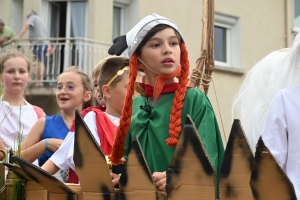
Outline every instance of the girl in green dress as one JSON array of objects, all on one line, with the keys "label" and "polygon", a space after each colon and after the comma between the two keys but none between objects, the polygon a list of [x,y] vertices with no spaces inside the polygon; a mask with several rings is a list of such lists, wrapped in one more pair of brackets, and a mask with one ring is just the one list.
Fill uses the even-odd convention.
[{"label": "girl in green dress", "polygon": [[[127,158],[131,143],[137,136],[149,167],[151,171],[158,190],[165,190],[166,182],[166,170],[167,170],[172,158],[187,115],[191,117],[197,129],[200,136],[204,142],[206,149],[217,172],[223,157],[224,149],[217,122],[213,109],[206,95],[196,88],[187,88],[190,64],[189,66],[188,53],[183,38],[178,28],[174,22],[164,17],[155,14],[151,14],[143,19],[126,34],[115,39],[113,44],[109,51],[110,54],[120,55],[128,46],[128,54],[130,59],[130,81],[127,90],[127,95],[125,99],[125,103],[112,152],[111,161],[116,164],[121,163],[121,157]],[[146,79],[140,85],[143,89],[142,95],[132,99],[134,92],[134,84],[138,69],[144,71]]]}]

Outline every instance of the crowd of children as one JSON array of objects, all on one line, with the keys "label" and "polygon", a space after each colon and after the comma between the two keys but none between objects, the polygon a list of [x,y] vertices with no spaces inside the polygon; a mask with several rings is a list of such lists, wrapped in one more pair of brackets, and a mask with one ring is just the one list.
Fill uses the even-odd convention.
[{"label": "crowd of children", "polygon": [[[28,103],[24,97],[24,91],[30,78],[29,74],[31,63],[25,56],[18,52],[8,52],[0,58],[1,79],[3,90],[1,97],[0,116],[0,149],[8,149],[19,150],[21,156],[31,162],[38,160],[41,167],[53,175],[62,169],[64,173],[69,172],[68,182],[78,183],[73,159],[74,141],[74,117],[76,108],[80,111],[83,118],[104,154],[108,155],[113,164],[122,164],[126,161],[132,141],[138,139],[158,190],[164,191],[166,187],[166,172],[171,161],[186,118],[190,116],[207,151],[210,160],[216,170],[216,178],[218,182],[218,173],[223,157],[224,149],[217,121],[211,104],[207,96],[197,88],[191,88],[187,86],[190,66],[188,58],[188,53],[183,36],[174,22],[157,14],[152,14],[145,17],[130,30],[126,35],[116,38],[108,53],[115,56],[107,57],[95,66],[92,76],[92,84],[87,75],[73,67],[65,71],[58,76],[55,91],[56,99],[61,111],[58,115],[46,116],[42,109]],[[255,70],[269,69],[269,60],[265,59],[260,62],[265,68],[254,67],[246,79],[241,91],[234,104],[239,106],[242,124],[246,127],[245,131],[250,140],[252,149],[255,150],[255,144],[258,138],[262,133],[267,145],[290,177],[294,176],[296,170],[290,170],[296,166],[294,161],[298,155],[297,145],[292,145],[290,140],[297,141],[297,134],[292,131],[297,129],[297,123],[293,117],[298,115],[294,113],[294,109],[298,104],[293,95],[299,91],[295,89],[283,91],[277,96],[269,114],[264,133],[262,123],[257,130],[254,120],[258,108],[265,113],[261,116],[265,119],[271,103],[277,91],[286,86],[282,84],[274,90],[270,90],[272,98],[252,109],[251,115],[241,106],[257,97],[250,92],[245,92],[252,98],[245,98],[243,90],[247,90],[254,79]],[[276,55],[277,65],[286,72],[291,63],[297,63],[298,47],[298,35],[291,51],[281,51],[270,54],[272,56]],[[288,73],[278,72],[278,74],[289,78],[291,84],[297,85],[298,81],[297,77],[299,69],[295,67]],[[119,174],[110,173],[114,185],[118,184]],[[98,106],[92,106],[93,96],[93,83],[95,96]],[[57,177],[66,182],[65,174],[59,173]],[[119,56],[128,48],[128,58]],[[292,182],[298,186],[298,179]],[[287,105],[287,100],[294,100]],[[260,132],[251,131],[255,129]]]}]

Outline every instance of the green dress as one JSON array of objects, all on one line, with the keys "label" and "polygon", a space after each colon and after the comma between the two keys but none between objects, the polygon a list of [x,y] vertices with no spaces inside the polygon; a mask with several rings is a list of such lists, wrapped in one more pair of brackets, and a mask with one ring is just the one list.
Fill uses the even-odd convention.
[{"label": "green dress", "polygon": [[[135,98],[132,107],[133,109],[130,129],[127,135],[125,147],[125,153],[124,157],[127,158],[130,146],[136,135],[140,143],[150,169],[152,173],[155,172],[162,172],[167,170],[173,156],[176,147],[172,147],[167,145],[165,140],[170,137],[169,132],[170,115],[174,93],[170,93],[168,94],[164,94],[159,97],[157,101],[153,101],[153,98],[143,97],[145,96],[139,96]],[[220,133],[215,115],[211,104],[206,95],[196,88],[191,88],[187,90],[182,113],[182,128],[184,125],[187,114],[190,115],[197,129],[199,134],[203,141],[215,169],[219,169],[221,164],[224,152],[224,149]]]}]

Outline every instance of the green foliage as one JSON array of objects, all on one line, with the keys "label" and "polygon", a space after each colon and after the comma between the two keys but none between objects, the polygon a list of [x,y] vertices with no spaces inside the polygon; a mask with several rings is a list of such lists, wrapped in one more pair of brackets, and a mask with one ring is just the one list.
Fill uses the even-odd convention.
[{"label": "green foliage", "polygon": [[[25,181],[20,178],[15,174],[13,174],[12,190],[11,197],[13,197],[9,200],[23,200],[25,197]],[[20,112],[18,126],[17,146],[17,151],[14,153],[18,156],[20,156],[21,147],[23,131],[23,125],[21,119],[21,114],[22,109],[20,104]],[[18,164],[14,159],[13,160],[15,164]]]},{"label": "green foliage", "polygon": [[[5,199],[8,200],[21,200],[25,199],[25,181],[12,172],[9,172],[7,178],[6,184]],[[21,119],[21,114],[22,109],[20,104],[20,112],[19,119],[17,128],[18,133],[17,140],[17,148],[15,146],[14,149],[17,149],[14,153],[12,149],[11,148],[9,155],[9,161],[10,163],[14,163],[18,165],[14,158],[14,154],[18,156],[20,156],[21,145],[22,141],[23,129],[24,128]],[[11,111],[11,108],[5,115],[3,120],[1,121],[0,122],[0,128],[6,117]],[[6,151],[1,151],[2,153]],[[4,154],[5,156],[6,158],[6,154]]]},{"label": "green foliage", "polygon": [[19,178],[17,175],[12,172],[9,172],[8,175],[6,182],[6,200],[24,200],[25,198],[25,182],[24,180]]}]

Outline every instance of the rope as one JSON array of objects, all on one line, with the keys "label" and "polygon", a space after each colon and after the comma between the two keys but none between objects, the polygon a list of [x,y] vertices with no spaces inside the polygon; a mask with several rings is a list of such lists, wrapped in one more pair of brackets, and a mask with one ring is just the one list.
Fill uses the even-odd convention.
[{"label": "rope", "polygon": [[212,77],[208,75],[203,72],[202,72],[198,69],[193,69],[193,70],[190,76],[190,81],[192,82],[197,86],[203,85],[201,86],[206,87],[208,87],[209,86],[212,79]]},{"label": "rope", "polygon": [[211,78],[213,85],[215,95],[218,109],[220,118],[223,131],[223,135],[226,143],[227,143],[227,140],[224,127],[222,117],[221,115],[219,103],[217,95],[216,90],[213,79]]},{"label": "rope", "polygon": [[223,122],[218,99],[217,95],[216,90],[212,76],[210,76],[202,72],[198,69],[193,69],[192,73],[190,77],[191,82],[192,82],[197,86],[198,86],[202,85],[204,88],[209,86],[211,81],[213,84],[213,86],[216,99],[218,110],[221,122],[223,133],[224,138],[226,143],[227,143],[227,138],[226,136]]}]

